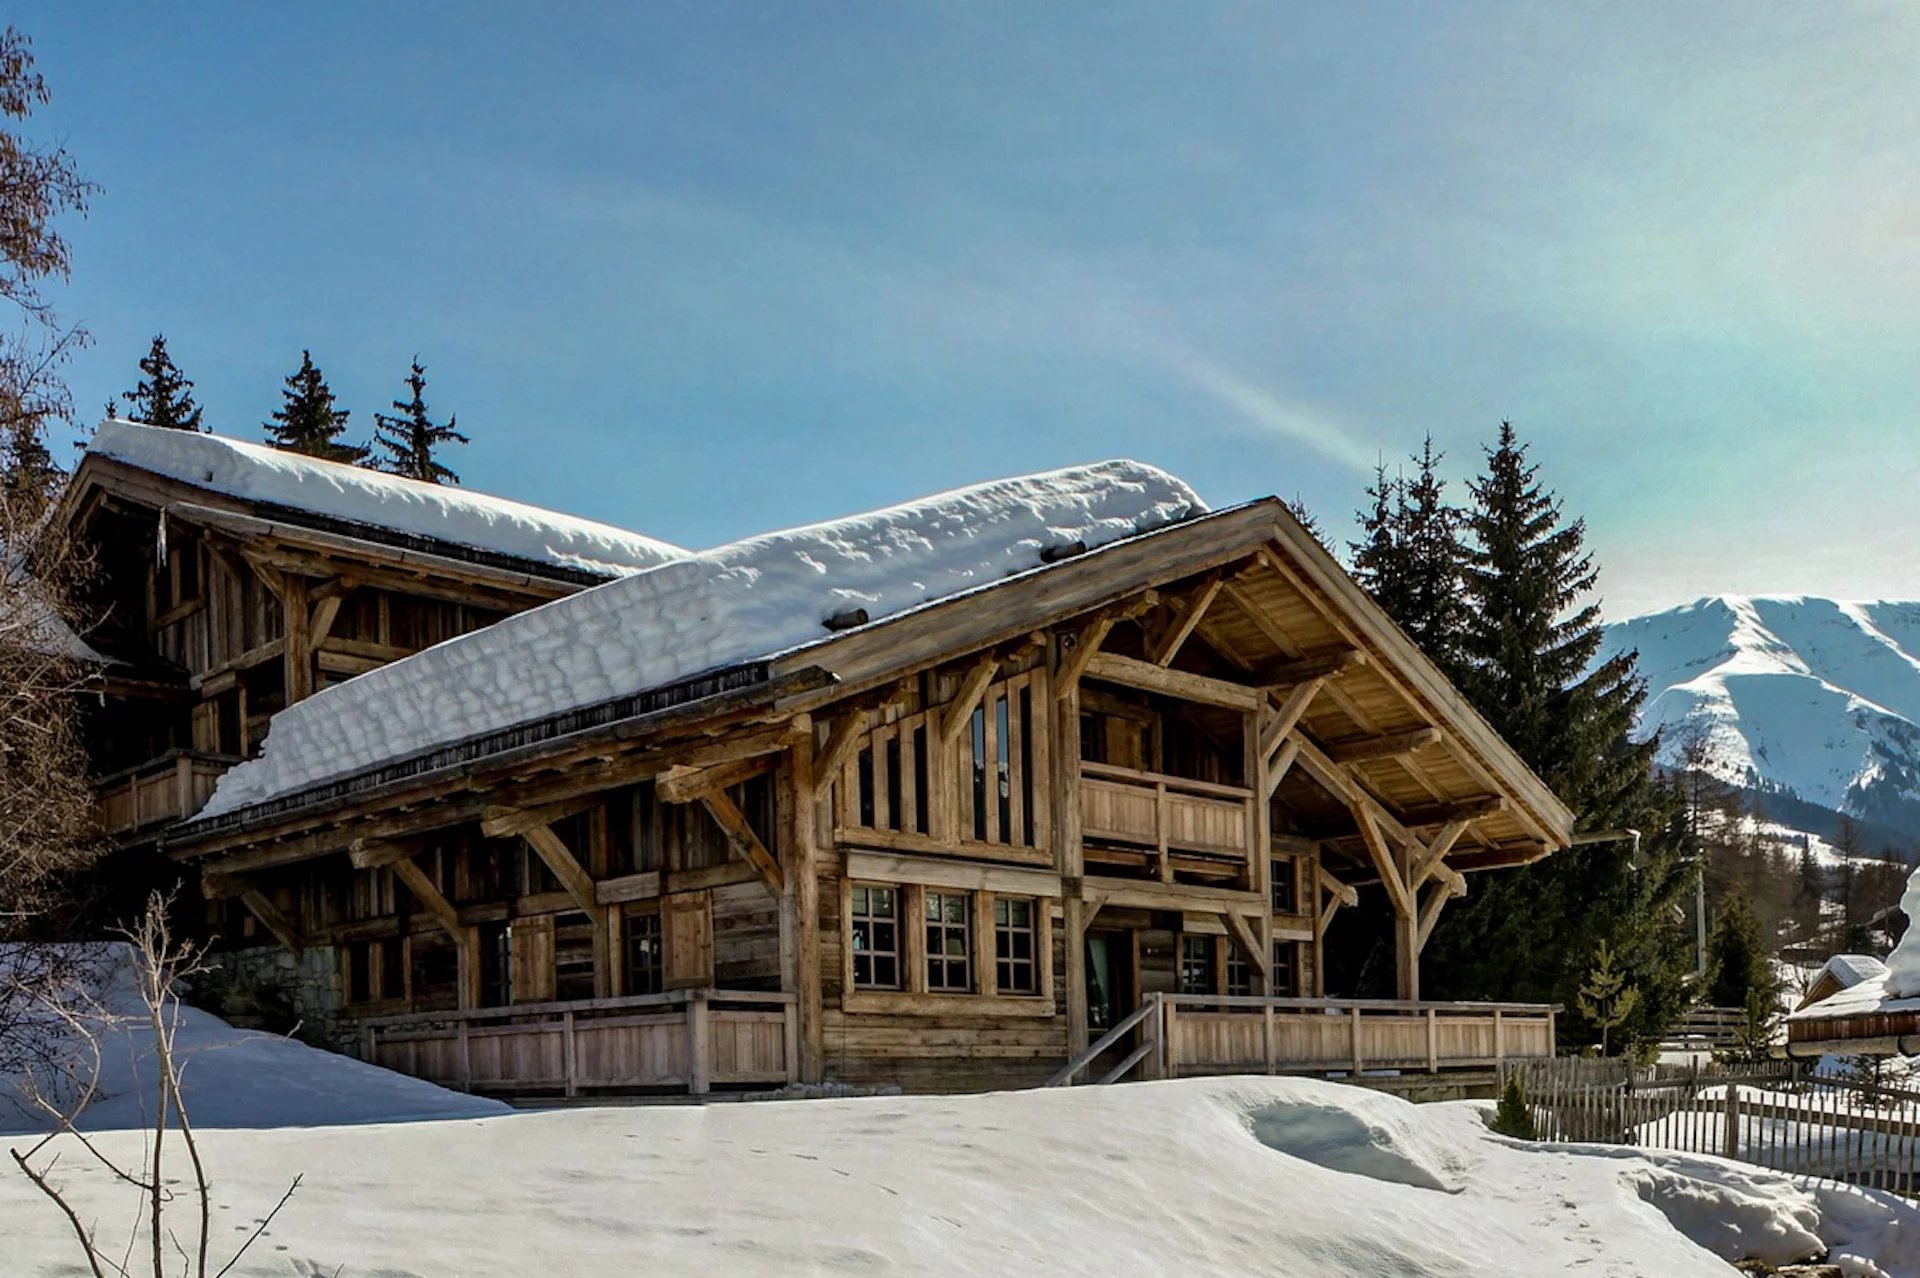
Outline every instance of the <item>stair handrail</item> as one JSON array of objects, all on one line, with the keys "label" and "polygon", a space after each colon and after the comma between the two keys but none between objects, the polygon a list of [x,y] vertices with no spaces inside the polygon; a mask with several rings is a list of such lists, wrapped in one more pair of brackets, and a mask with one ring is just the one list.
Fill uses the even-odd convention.
[{"label": "stair handrail", "polygon": [[[1077,1075],[1091,1064],[1094,1059],[1154,1012],[1160,1001],[1159,995],[1150,995],[1138,1008],[1116,1024],[1047,1081],[1046,1087],[1070,1086]],[[1129,1066],[1140,1059],[1137,1054]]]}]

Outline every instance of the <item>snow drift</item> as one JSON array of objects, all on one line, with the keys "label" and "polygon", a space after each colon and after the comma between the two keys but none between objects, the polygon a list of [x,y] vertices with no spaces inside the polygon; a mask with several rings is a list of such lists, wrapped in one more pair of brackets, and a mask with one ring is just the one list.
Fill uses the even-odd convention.
[{"label": "snow drift", "polygon": [[[180,1064],[183,1102],[196,1129],[273,1127],[394,1122],[426,1118],[478,1117],[508,1112],[504,1104],[455,1092],[276,1035],[236,1029],[209,1013],[182,1005],[174,1044]],[[84,999],[99,1011],[88,1020],[99,1041],[101,1070],[97,1098],[85,1110],[80,1126],[88,1131],[149,1127],[157,1107],[157,1076],[148,1010],[139,993],[132,947],[120,942],[83,947]],[[0,1078],[0,1133],[48,1131],[51,1120],[26,1102],[19,1079]],[[64,1057],[84,1073],[92,1073],[83,1042],[67,1040]],[[11,964],[0,951],[0,980]]]},{"label": "snow drift", "polygon": [[435,485],[215,435],[159,428],[125,421],[109,421],[98,426],[88,451],[194,486],[240,498],[441,541],[524,560],[615,577],[687,555],[684,549],[626,530],[455,487]]},{"label": "snow drift", "polygon": [[1184,481],[1131,460],[1109,462],[987,483],[854,517],[751,538],[581,592],[452,640],[324,691],[274,716],[261,757],[228,771],[200,816],[210,817],[471,736],[514,726],[746,661],[771,657],[828,638],[825,618],[859,608],[874,622],[1041,566],[1041,551],[1079,541],[1090,549],[1206,510]]},{"label": "snow drift", "polygon": [[[239,1237],[297,1172],[304,1184],[237,1273],[413,1276],[648,1273],[796,1274],[858,1272],[958,1275],[1270,1274],[1413,1278],[1517,1278],[1564,1272],[1683,1278],[1725,1278],[1735,1257],[1787,1262],[1828,1251],[1853,1274],[1920,1278],[1920,1212],[1885,1195],[1791,1178],[1713,1158],[1506,1141],[1486,1131],[1484,1105],[1415,1105],[1363,1089],[1316,1081],[1260,1078],[1202,1080],[998,1094],[523,1113],[475,1122],[208,1133],[201,1142],[217,1184],[216,1232]],[[17,1177],[0,1179],[0,1205],[10,1274],[73,1273],[65,1223]],[[90,1219],[125,1222],[123,1185],[74,1170],[67,1184]],[[138,1152],[139,1133],[109,1134],[109,1150]]]}]

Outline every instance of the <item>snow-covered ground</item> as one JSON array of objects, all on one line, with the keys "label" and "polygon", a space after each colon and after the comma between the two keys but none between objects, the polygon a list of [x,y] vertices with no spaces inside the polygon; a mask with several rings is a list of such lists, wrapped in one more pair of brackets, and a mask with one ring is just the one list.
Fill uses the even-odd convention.
[{"label": "snow-covered ground", "polygon": [[[1457,1278],[1573,1272],[1634,1278],[1722,1278],[1728,1259],[1753,1256],[1777,1263],[1829,1251],[1852,1274],[1920,1278],[1920,1211],[1898,1199],[1697,1156],[1508,1141],[1488,1132],[1484,1104],[1413,1105],[1382,1093],[1315,1080],[1243,1078],[949,1097],[903,1097],[513,1112],[348,1060],[240,1031],[190,1011],[182,1027],[190,1104],[211,1178],[215,1266],[254,1229],[297,1175],[301,1186],[234,1274],[373,1276],[603,1275],[616,1273],[1255,1274]],[[0,1270],[10,1278],[84,1273],[65,1218],[10,1167],[0,1177]],[[112,1094],[86,1118],[101,1151],[137,1168],[146,1146],[152,1079],[128,1026],[110,1044]],[[54,1176],[84,1219],[138,1252],[139,1194],[68,1144]],[[191,1246],[195,1208],[182,1197],[171,1224]],[[108,982],[112,1003],[131,1013],[124,986]],[[15,1134],[0,1145],[25,1149],[35,1137]],[[176,1143],[170,1175],[186,1177]]]},{"label": "snow-covered ground", "polygon": [[[302,1188],[237,1272],[249,1274],[552,1275],[667,1272],[749,1274],[844,1272],[1485,1276],[1570,1272],[1674,1278],[1726,1275],[1725,1259],[1753,1255],[1778,1263],[1831,1249],[1857,1273],[1920,1276],[1920,1212],[1893,1199],[1699,1157],[1510,1142],[1487,1133],[1479,1105],[1418,1106],[1360,1089],[1306,1080],[1228,1079],[959,1097],[776,1102],[691,1108],[611,1108],[385,1126],[209,1132],[202,1143],[216,1182],[215,1235],[241,1239],[296,1173]],[[65,1225],[22,1179],[0,1179],[0,1220],[13,1274],[73,1273]],[[86,1217],[124,1222],[136,1205],[124,1186],[73,1161],[64,1177]],[[136,1157],[142,1137],[129,1131],[102,1139],[108,1151]]]}]

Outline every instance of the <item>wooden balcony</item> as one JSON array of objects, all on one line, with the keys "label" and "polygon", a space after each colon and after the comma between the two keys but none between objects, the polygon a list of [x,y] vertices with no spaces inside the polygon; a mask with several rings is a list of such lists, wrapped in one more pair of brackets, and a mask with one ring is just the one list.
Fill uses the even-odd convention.
[{"label": "wooden balcony", "polygon": [[779,1086],[797,1079],[797,1024],[793,994],[684,989],[664,994],[372,1017],[359,1020],[366,1059],[378,1065],[466,1091],[521,1095],[576,1095],[595,1092],[673,1090],[702,1095],[719,1086]]},{"label": "wooden balcony", "polygon": [[1384,1071],[1436,1073],[1451,1070],[1491,1070],[1511,1061],[1554,1057],[1556,1007],[1530,1004],[1317,999],[1154,994],[1054,1078],[1053,1085],[1070,1083],[1097,1059],[1126,1051],[1097,1080],[1114,1082],[1141,1066],[1149,1078],[1204,1074],[1362,1073]]},{"label": "wooden balcony", "polygon": [[211,795],[219,777],[239,760],[231,756],[175,749],[141,766],[105,777],[98,785],[98,807],[102,827],[108,835],[120,836],[186,818],[199,810]]},{"label": "wooden balcony", "polygon": [[1083,761],[1080,785],[1082,834],[1088,862],[1147,863],[1163,882],[1173,882],[1176,871],[1200,877],[1239,878],[1248,872],[1254,817],[1252,792],[1248,789]]}]

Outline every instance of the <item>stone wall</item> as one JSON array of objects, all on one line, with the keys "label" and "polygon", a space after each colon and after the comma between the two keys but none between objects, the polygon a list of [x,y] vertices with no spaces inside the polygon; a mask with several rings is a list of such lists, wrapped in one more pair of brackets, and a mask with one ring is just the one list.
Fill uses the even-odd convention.
[{"label": "stone wall", "polygon": [[310,946],[298,955],[277,944],[206,953],[207,970],[193,977],[189,1000],[237,1026],[290,1035],[311,1045],[358,1056],[361,1041],[345,1017],[337,952],[333,946]]}]

